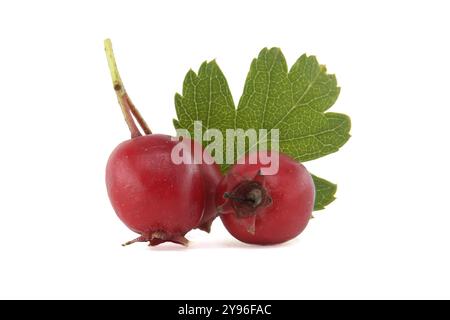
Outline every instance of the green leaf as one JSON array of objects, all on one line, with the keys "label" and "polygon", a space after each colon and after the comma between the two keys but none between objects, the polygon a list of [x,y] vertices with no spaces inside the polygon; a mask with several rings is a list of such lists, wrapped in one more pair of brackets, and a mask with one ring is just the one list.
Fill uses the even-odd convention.
[{"label": "green leaf", "polygon": [[[286,61],[280,49],[276,48],[269,49],[265,48],[260,53],[257,59],[253,60],[246,82],[243,94],[239,102],[237,112],[237,128],[272,129],[280,129],[280,151],[285,153],[300,161],[312,160],[336,152],[349,139],[350,123],[349,117],[336,113],[323,113],[335,103],[340,91],[334,75],[327,75],[325,66],[319,65],[315,57],[302,55],[288,72]],[[250,145],[245,152],[256,147]]]},{"label": "green leaf", "polygon": [[[243,93],[236,109],[225,77],[215,61],[203,62],[197,74],[190,69],[184,81],[182,95],[176,94],[175,103],[178,120],[174,120],[175,128],[187,129],[193,137],[195,120],[202,120],[203,130],[212,128],[217,129],[226,137],[225,129],[267,129],[279,129],[279,145],[280,151],[289,155],[295,159],[303,162],[319,158],[337,151],[350,137],[351,118],[343,114],[326,112],[335,102],[340,92],[335,76],[327,74],[325,66],[319,64],[314,56],[302,55],[289,70],[285,58],[279,48],[264,48],[252,62],[244,87]],[[314,176],[316,187],[316,201],[315,210],[320,210],[333,201],[336,190],[336,185]],[[241,153],[233,149],[236,159],[251,150],[262,147],[262,143],[272,141],[270,136],[260,136],[256,144],[247,146]],[[222,171],[226,172],[230,165],[221,164]],[[224,144],[222,156],[226,154],[226,144]],[[209,142],[201,141],[206,147]]]},{"label": "green leaf", "polygon": [[[214,60],[208,63],[204,62],[200,68],[198,74],[191,70],[187,74],[184,80],[182,95],[175,94],[175,104],[178,120],[174,119],[174,125],[176,129],[184,128],[188,130],[192,137],[194,136],[194,121],[198,120],[202,122],[203,130],[210,128],[214,128],[219,130],[224,133],[227,128],[235,128],[235,106],[226,80],[217,63]],[[206,141],[201,141],[205,147],[209,143]],[[224,155],[226,146],[225,144],[223,148]]]},{"label": "green leaf", "polygon": [[314,208],[315,211],[324,209],[326,206],[335,200],[335,194],[337,189],[337,185],[330,182],[324,179],[318,177],[314,175],[312,175],[313,180],[315,185],[316,193],[315,203]]}]

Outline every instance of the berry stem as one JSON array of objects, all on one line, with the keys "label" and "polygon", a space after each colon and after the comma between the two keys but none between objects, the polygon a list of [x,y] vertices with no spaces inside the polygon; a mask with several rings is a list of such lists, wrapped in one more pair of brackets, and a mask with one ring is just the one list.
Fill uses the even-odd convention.
[{"label": "berry stem", "polygon": [[148,135],[152,134],[152,133],[146,122],[138,110],[132,102],[129,96],[125,93],[126,98],[126,102],[129,108],[135,119],[136,119],[140,126],[143,130],[146,135]]},{"label": "berry stem", "polygon": [[143,130],[145,134],[151,134],[151,131],[143,118],[137,109],[131,101],[126,91],[120,76],[115,59],[114,53],[112,47],[112,43],[110,39],[104,40],[104,45],[112,80],[114,89],[126,123],[131,133],[131,137],[134,138],[142,135],[139,130],[133,118],[133,115]]}]

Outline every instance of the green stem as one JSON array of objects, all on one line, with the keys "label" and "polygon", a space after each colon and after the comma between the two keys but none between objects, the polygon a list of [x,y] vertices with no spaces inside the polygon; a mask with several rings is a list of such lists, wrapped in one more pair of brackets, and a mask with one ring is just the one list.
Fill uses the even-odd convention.
[{"label": "green stem", "polygon": [[139,130],[133,118],[133,115],[143,130],[145,134],[151,134],[151,131],[139,112],[132,102],[127,93],[125,89],[119,73],[115,59],[111,41],[109,38],[104,41],[104,45],[112,80],[114,89],[126,123],[131,133],[131,137],[134,138],[142,135]]}]

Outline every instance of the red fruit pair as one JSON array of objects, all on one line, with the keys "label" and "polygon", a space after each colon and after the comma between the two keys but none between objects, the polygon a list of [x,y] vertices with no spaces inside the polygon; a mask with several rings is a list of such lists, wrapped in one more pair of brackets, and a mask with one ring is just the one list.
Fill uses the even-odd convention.
[{"label": "red fruit pair", "polygon": [[[180,139],[164,135],[152,133],[125,91],[116,66],[110,40],[105,40],[105,46],[114,86],[125,120],[131,132],[131,139],[119,144],[109,158],[106,170],[106,183],[109,197],[113,207],[120,219],[133,231],[139,234],[139,237],[126,243],[145,242],[155,245],[168,241],[187,245],[185,234],[196,227],[209,232],[212,221],[219,215],[228,231],[235,237],[244,242],[256,244],[275,244],[289,240],[301,233],[308,223],[313,209],[315,192],[312,178],[302,165],[285,155],[271,152],[271,158],[278,162],[278,172],[272,175],[264,175],[263,170],[268,166],[262,164],[259,153],[255,164],[249,164],[252,157],[247,155],[243,164],[235,164],[226,176],[222,178],[218,167],[207,154],[202,156],[209,158],[198,162],[175,164],[172,158],[172,150],[184,143],[185,148],[179,148],[190,154],[183,154],[183,158],[194,160],[195,146],[203,151],[198,143],[186,138]],[[135,118],[145,135],[141,134],[134,120]]]}]

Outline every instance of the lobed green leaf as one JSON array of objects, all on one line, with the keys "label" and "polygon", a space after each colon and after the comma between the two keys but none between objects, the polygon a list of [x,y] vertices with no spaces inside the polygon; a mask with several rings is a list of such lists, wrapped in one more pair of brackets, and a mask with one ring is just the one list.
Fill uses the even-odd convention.
[{"label": "lobed green leaf", "polygon": [[[284,56],[279,48],[264,48],[252,62],[245,83],[242,95],[236,109],[225,77],[215,61],[203,62],[197,74],[191,70],[187,74],[184,81],[182,95],[175,94],[175,105],[178,119],[173,120],[175,128],[185,128],[193,135],[193,125],[196,120],[201,120],[205,130],[211,128],[220,130],[225,138],[225,130],[239,128],[245,130],[250,129],[279,129],[279,150],[302,162],[316,159],[337,151],[350,139],[351,120],[348,116],[338,113],[326,112],[335,102],[340,92],[335,76],[327,74],[326,67],[319,64],[314,56],[302,55],[289,70]],[[316,199],[315,210],[320,210],[333,201],[337,186],[321,178],[313,176],[316,187]],[[234,149],[235,160],[249,151],[257,148],[271,137],[263,136],[258,140],[256,145],[249,145],[239,154]],[[225,173],[229,165],[224,164],[220,166]],[[227,151],[224,143],[223,154]],[[202,141],[205,146],[209,143]]]}]

